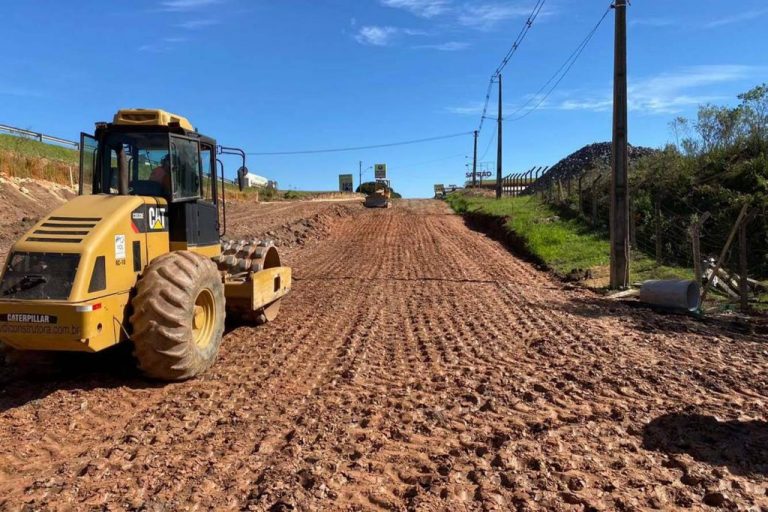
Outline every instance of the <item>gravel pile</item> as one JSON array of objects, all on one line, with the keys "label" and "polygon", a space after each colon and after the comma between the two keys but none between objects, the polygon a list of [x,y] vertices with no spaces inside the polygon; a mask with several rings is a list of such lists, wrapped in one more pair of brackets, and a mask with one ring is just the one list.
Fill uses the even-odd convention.
[{"label": "gravel pile", "polygon": [[[611,160],[612,146],[611,142],[602,142],[588,145],[569,155],[561,160],[546,173],[553,178],[562,180],[570,178],[577,179],[581,173],[597,168],[610,168],[611,164]],[[629,155],[630,163],[648,155],[655,153],[657,150],[651,148],[629,145]]]}]

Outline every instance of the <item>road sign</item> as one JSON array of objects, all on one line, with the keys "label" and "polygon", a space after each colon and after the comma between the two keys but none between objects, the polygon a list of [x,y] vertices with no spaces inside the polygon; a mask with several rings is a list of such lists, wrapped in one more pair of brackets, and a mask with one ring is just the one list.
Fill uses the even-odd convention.
[{"label": "road sign", "polygon": [[[478,178],[491,177],[493,172],[489,171],[477,171],[476,175],[477,175]],[[473,172],[469,171],[464,175],[468,178],[472,178]]]},{"label": "road sign", "polygon": [[353,174],[339,174],[339,192],[353,192]]},{"label": "road sign", "polygon": [[387,168],[386,164],[381,163],[383,164],[375,164],[374,169],[374,175],[376,180],[380,180],[387,179]]}]

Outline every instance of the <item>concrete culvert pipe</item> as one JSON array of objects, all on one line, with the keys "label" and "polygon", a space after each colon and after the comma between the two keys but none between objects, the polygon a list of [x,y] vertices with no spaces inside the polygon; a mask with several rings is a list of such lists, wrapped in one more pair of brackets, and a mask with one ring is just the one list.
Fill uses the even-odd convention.
[{"label": "concrete culvert pipe", "polygon": [[640,290],[640,301],[649,304],[672,309],[683,310],[691,312],[698,310],[700,305],[700,285],[694,281],[690,280],[650,280],[643,283]]}]

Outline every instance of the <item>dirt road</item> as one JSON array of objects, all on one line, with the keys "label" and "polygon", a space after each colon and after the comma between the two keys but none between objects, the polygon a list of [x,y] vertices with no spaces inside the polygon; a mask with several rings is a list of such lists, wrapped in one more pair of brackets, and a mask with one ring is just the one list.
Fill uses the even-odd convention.
[{"label": "dirt road", "polygon": [[[199,510],[626,510],[717,507],[765,510],[768,505],[768,425],[766,418],[768,345],[762,340],[720,331],[696,322],[604,301],[589,292],[564,285],[507,252],[502,246],[465,226],[439,202],[405,200],[389,210],[370,211],[352,207],[323,216],[323,236],[288,253],[297,279],[277,321],[262,327],[230,326],[217,364],[199,380],[165,386],[147,382],[111,358],[75,359],[76,369],[44,378],[20,375],[16,369],[2,369],[0,398],[0,509]],[[238,234],[260,231],[255,218],[243,212],[232,213]]]}]

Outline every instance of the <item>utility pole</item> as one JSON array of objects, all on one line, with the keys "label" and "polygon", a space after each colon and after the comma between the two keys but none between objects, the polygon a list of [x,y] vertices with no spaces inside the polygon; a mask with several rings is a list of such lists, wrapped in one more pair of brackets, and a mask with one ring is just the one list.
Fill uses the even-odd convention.
[{"label": "utility pole", "polygon": [[[359,187],[363,186],[362,185],[362,161],[359,161]],[[362,192],[362,190],[360,187],[360,191]]]},{"label": "utility pole", "polygon": [[499,90],[498,97],[497,138],[497,162],[496,185],[496,199],[500,199],[502,196],[502,75],[498,74],[498,82]]},{"label": "utility pole", "polygon": [[610,219],[610,285],[612,289],[627,288],[629,281],[629,196],[627,170],[628,165],[627,98],[627,73],[626,16],[627,0],[615,0],[615,37],[613,123],[611,200]]},{"label": "utility pole", "polygon": [[474,143],[473,160],[472,183],[472,187],[475,188],[477,183],[476,184],[477,173],[476,175],[477,169],[477,148],[478,134],[478,130],[474,130]]}]

